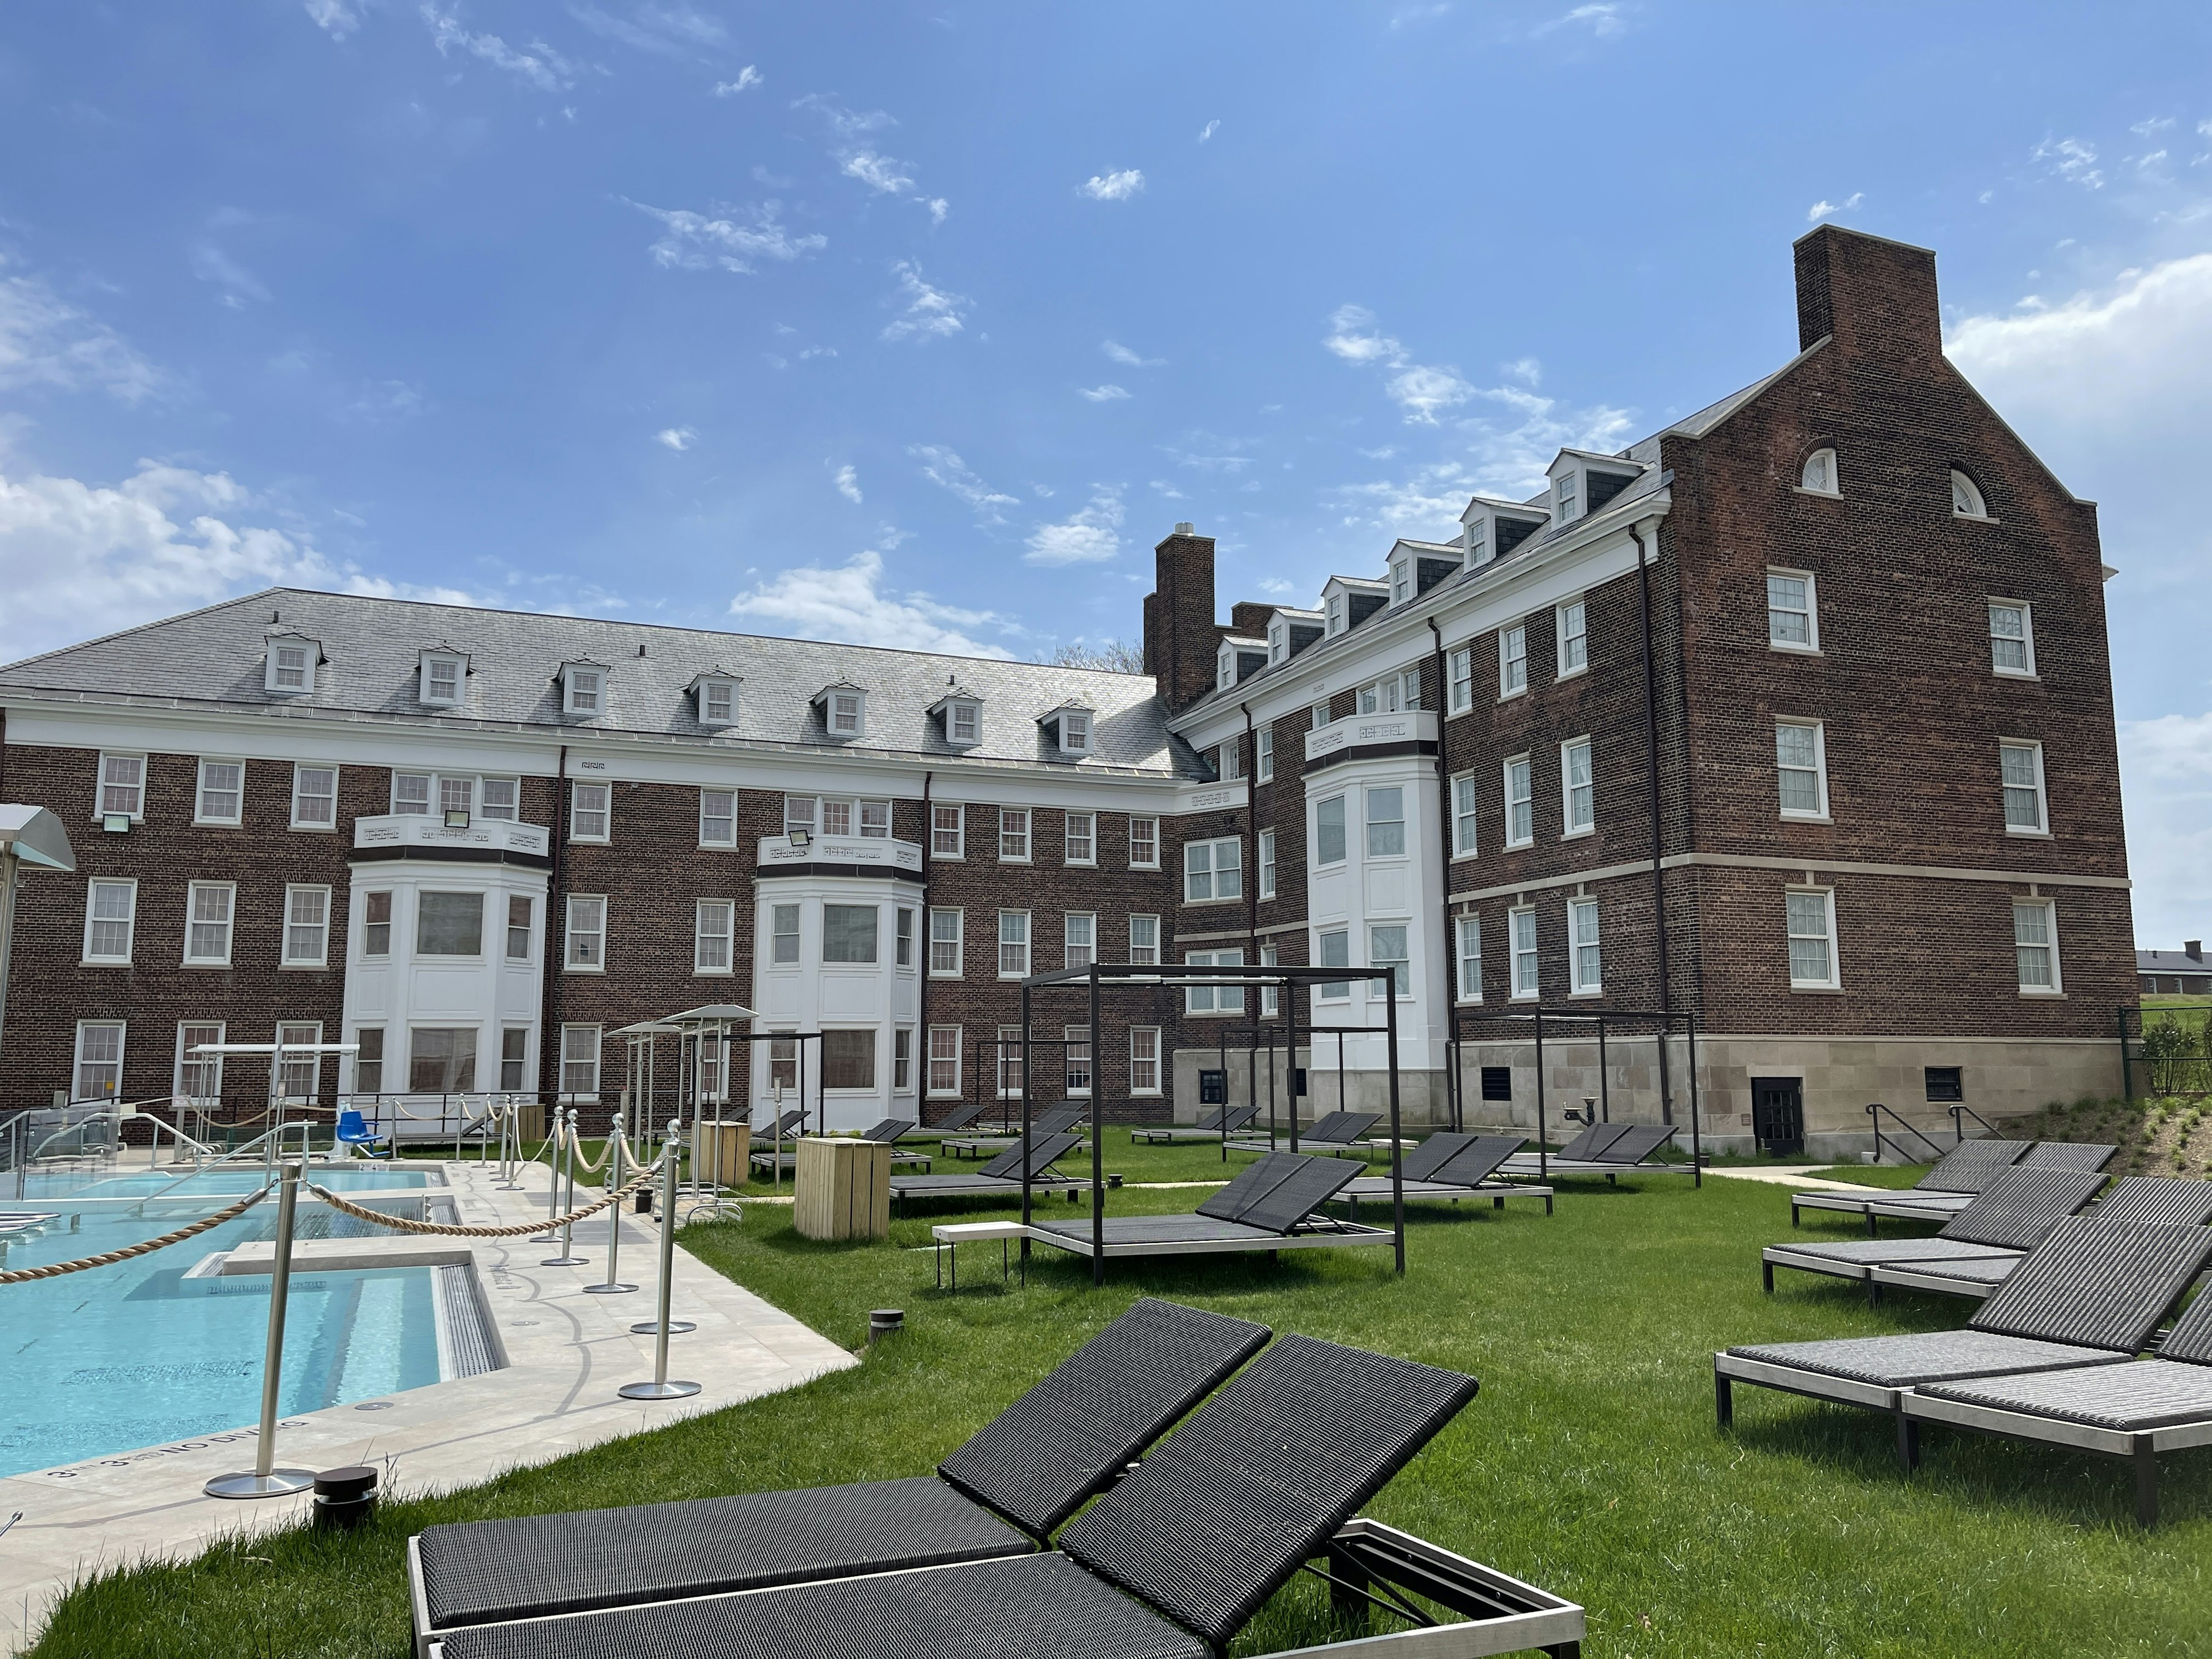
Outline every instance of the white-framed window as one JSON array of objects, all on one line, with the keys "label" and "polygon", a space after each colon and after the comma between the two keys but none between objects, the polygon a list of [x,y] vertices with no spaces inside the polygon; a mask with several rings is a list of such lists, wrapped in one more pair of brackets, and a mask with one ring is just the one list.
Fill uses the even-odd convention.
[{"label": "white-framed window", "polygon": [[[289,1103],[310,1103],[319,1098],[323,1056],[312,1052],[295,1055],[279,1054],[283,1065],[278,1084],[280,1097]],[[320,1022],[283,1022],[276,1027],[275,1039],[280,1048],[295,1044],[319,1046],[323,1038]],[[465,1089],[473,1085],[473,1064],[461,1086]],[[473,1061],[473,1030],[466,1034],[470,1041],[469,1054]]]},{"label": "white-framed window", "polygon": [[1130,1091],[1134,1096],[1158,1096],[1162,1092],[1161,1052],[1161,1032],[1159,1027],[1133,1026],[1130,1028]]},{"label": "white-framed window", "polygon": [[1067,912],[1063,916],[1064,948],[1064,968],[1072,969],[1088,968],[1096,957],[1097,918],[1095,913]]},{"label": "white-framed window", "polygon": [[441,816],[447,812],[459,811],[465,815],[473,815],[476,780],[472,777],[459,777],[440,776],[439,781],[439,810]]},{"label": "white-framed window", "polygon": [[2019,991],[2024,995],[2052,995],[2062,991],[2054,901],[2045,899],[2016,899],[2012,902]]},{"label": "white-framed window", "polygon": [[283,967],[321,969],[327,965],[330,916],[332,890],[328,885],[294,885],[286,888],[286,920],[281,960]]},{"label": "white-framed window", "polygon": [[382,1026],[358,1027],[353,1037],[358,1049],[354,1056],[354,1091],[360,1094],[374,1095],[383,1092],[386,1030]]},{"label": "white-framed window", "polygon": [[825,720],[828,730],[832,736],[845,737],[863,735],[865,729],[865,696],[857,690],[833,690],[827,694],[824,704]]},{"label": "white-framed window", "polygon": [[415,953],[419,957],[480,957],[483,955],[484,895],[479,891],[423,890],[418,892]]},{"label": "white-framed window", "polygon": [[1236,654],[1233,647],[1224,645],[1218,654],[1217,671],[1217,690],[1224,690],[1236,684]]},{"label": "white-framed window", "polygon": [[1595,800],[1592,741],[1586,737],[1566,741],[1560,744],[1564,840],[1593,832],[1595,826]]},{"label": "white-framed window", "polygon": [[891,807],[889,800],[863,800],[859,803],[860,834],[863,838],[890,839],[891,826]]},{"label": "white-framed window", "polygon": [[1993,672],[2001,677],[2034,678],[2036,674],[2031,605],[2026,601],[1992,598],[1988,602],[1989,629]]},{"label": "white-framed window", "polygon": [[1338,794],[1316,802],[1315,809],[1315,842],[1313,863],[1318,868],[1345,863],[1348,854],[1346,797]]},{"label": "white-framed window", "polygon": [[578,842],[604,843],[611,839],[611,784],[576,782],[572,785],[570,840]]},{"label": "white-framed window", "polygon": [[932,1097],[958,1097],[962,1092],[962,1027],[956,1025],[932,1025],[928,1031],[927,1089]]},{"label": "white-framed window", "polygon": [[1473,665],[1474,651],[1472,646],[1464,646],[1451,651],[1448,659],[1449,683],[1449,711],[1454,714],[1465,711],[1473,706]]},{"label": "white-framed window", "polygon": [[123,815],[134,823],[143,822],[147,759],[144,754],[119,754],[103,751],[99,755],[99,785],[96,793],[94,817]]},{"label": "white-framed window", "polygon": [[1835,451],[1831,448],[1823,447],[1814,451],[1805,459],[1801,470],[1800,487],[1807,491],[1827,495],[1839,494],[1839,486]]},{"label": "white-framed window", "polygon": [[1343,594],[1330,595],[1326,601],[1325,623],[1327,635],[1331,637],[1346,631],[1346,600]]},{"label": "white-framed window", "polygon": [[721,975],[732,974],[735,902],[727,899],[700,899],[695,905],[695,975]]},{"label": "white-framed window", "polygon": [[1271,724],[1257,727],[1255,734],[1255,783],[1261,784],[1272,783],[1274,774],[1274,729]]},{"label": "white-framed window", "polygon": [[1071,1097],[1088,1097],[1092,1091],[1093,1074],[1090,1027],[1087,1024],[1064,1025],[1063,1030],[1063,1059],[1066,1094]]},{"label": "white-framed window", "polygon": [[[1186,987],[1187,1012],[1193,1014],[1242,1014],[1244,1009],[1244,988],[1238,986],[1193,985]],[[1241,968],[1245,961],[1241,947],[1217,951],[1188,952],[1185,957],[1186,964],[1200,967]]]},{"label": "white-framed window", "polygon": [[1477,784],[1474,774],[1460,774],[1451,780],[1453,854],[1455,858],[1472,857],[1477,854],[1479,825]]},{"label": "white-framed window", "polygon": [[1160,961],[1160,917],[1152,915],[1131,915],[1128,918],[1128,962],[1133,965],[1158,965]]},{"label": "white-framed window", "polygon": [[894,915],[894,965],[899,969],[911,970],[915,965],[915,930],[917,913],[913,908],[902,906],[896,908]]},{"label": "white-framed window", "polygon": [[933,858],[964,860],[964,806],[958,804],[947,805],[933,803],[931,809],[931,854]]},{"label": "white-framed window", "polygon": [[434,777],[431,774],[394,771],[391,778],[389,810],[394,815],[429,815]]},{"label": "white-framed window", "polygon": [[1263,900],[1273,900],[1277,895],[1276,853],[1276,831],[1272,829],[1261,830],[1258,840],[1259,872],[1259,897]]},{"label": "white-framed window", "polygon": [[795,966],[801,961],[801,906],[796,903],[780,903],[770,907],[770,961],[772,966]]},{"label": "white-framed window", "polygon": [[324,830],[335,829],[338,772],[337,767],[301,763],[295,763],[292,794],[290,827],[295,830]]},{"label": "white-framed window", "polygon": [[2049,834],[2042,744],[2037,742],[2003,741],[1999,744],[2004,817],[2007,834],[2042,836]]},{"label": "white-framed window", "polygon": [[1324,696],[1316,700],[1311,708],[1311,730],[1317,732],[1326,728],[1331,722],[1330,700]]},{"label": "white-framed window", "polygon": [[1369,966],[1390,969],[1390,983],[1399,999],[1410,995],[1410,973],[1408,952],[1408,927],[1403,923],[1389,924],[1371,924],[1369,927]]},{"label": "white-framed window", "polygon": [[129,966],[132,960],[137,881],[134,878],[92,878],[88,884],[82,957],[83,966]]},{"label": "white-framed window", "polygon": [[1525,623],[1517,623],[1499,630],[1499,695],[1501,699],[1521,694],[1528,689],[1527,631]]},{"label": "white-framed window", "polygon": [[1602,985],[1599,902],[1595,899],[1571,899],[1567,906],[1571,996],[1593,996],[1601,994]]},{"label": "white-framed window", "polygon": [[564,694],[563,712],[571,717],[594,718],[605,711],[606,673],[602,666],[573,664],[566,666],[562,678]]},{"label": "white-framed window", "polygon": [[575,973],[600,973],[605,970],[607,901],[605,896],[572,894],[567,896],[564,965],[566,971]]},{"label": "white-framed window", "polygon": [[1063,752],[1079,755],[1090,753],[1092,746],[1092,718],[1090,711],[1072,709],[1061,712],[1059,722],[1059,745]]},{"label": "white-framed window", "polygon": [[367,960],[390,957],[392,921],[393,894],[389,890],[375,890],[363,894],[363,922],[361,942],[361,954]]},{"label": "white-framed window", "polygon": [[1156,817],[1133,815],[1129,820],[1129,863],[1131,868],[1156,869],[1159,868],[1159,822]]},{"label": "white-framed window", "polygon": [[872,904],[825,903],[823,907],[823,939],[821,960],[825,963],[874,964],[879,960],[879,907]]},{"label": "white-framed window", "polygon": [[529,1029],[525,1026],[507,1026],[501,1030],[499,1086],[503,1092],[515,1093],[529,1088]]},{"label": "white-framed window", "polygon": [[487,820],[515,821],[519,818],[519,778],[487,776],[482,779],[482,814]]},{"label": "white-framed window", "polygon": [[818,797],[786,793],[784,799],[783,820],[784,832],[787,836],[795,833],[812,834],[816,829],[818,809]]},{"label": "white-framed window", "polygon": [[126,1025],[123,1021],[81,1021],[76,1024],[72,1099],[79,1101],[101,1101],[117,1099],[120,1094]]},{"label": "white-framed window", "polygon": [[1531,758],[1525,755],[1507,759],[1503,763],[1503,786],[1504,816],[1504,845],[1510,848],[1533,845],[1533,776]]},{"label": "white-framed window", "polygon": [[1184,900],[1186,903],[1240,898],[1242,895],[1242,845],[1234,837],[1187,842],[1184,850]]},{"label": "white-framed window", "polygon": [[769,1092],[779,1104],[787,1092],[798,1090],[801,1045],[796,1038],[777,1037],[769,1042],[766,1082]]},{"label": "white-framed window", "polygon": [[957,908],[933,908],[930,912],[929,975],[933,978],[957,979],[963,975],[964,948],[964,911]]},{"label": "white-framed window", "polygon": [[736,725],[738,714],[738,683],[732,678],[708,678],[700,680],[698,687],[698,718],[702,725],[720,728]]},{"label": "white-framed window", "polygon": [[732,790],[702,788],[699,797],[699,845],[703,848],[733,848],[736,845],[736,792]]},{"label": "white-framed window", "polygon": [[1380,787],[1370,786],[1364,790],[1365,854],[1370,859],[1401,856],[1407,852],[1407,830],[1403,787],[1400,786]]},{"label": "white-framed window", "polygon": [[184,955],[184,965],[227,967],[230,965],[237,887],[234,882],[194,882],[190,884]]},{"label": "white-framed window", "polygon": [[1540,969],[1536,912],[1532,907],[1521,907],[1508,911],[1508,922],[1510,947],[1510,995],[1515,1000],[1536,1000],[1540,994]]},{"label": "white-framed window", "polygon": [[1237,781],[1244,775],[1241,743],[1234,738],[1219,744],[1216,751],[1216,775],[1222,781]]},{"label": "white-framed window", "polygon": [[1462,544],[1468,568],[1486,562],[1488,558],[1487,520],[1482,514],[1477,514],[1466,521],[1463,527]]},{"label": "white-framed window", "polygon": [[1030,861],[1030,814],[1028,809],[1000,808],[999,817],[999,857],[1000,862],[1026,862]]},{"label": "white-framed window", "polygon": [[505,954],[507,961],[526,963],[532,958],[534,932],[534,899],[527,895],[510,894],[507,900]]},{"label": "white-framed window", "polygon": [[1834,894],[1832,889],[1792,889],[1785,894],[1787,939],[1790,982],[1792,988],[1832,989],[1840,987],[1836,937]]},{"label": "white-framed window", "polygon": [[1000,1099],[1017,1098],[1022,1093],[1026,1048],[1022,1027],[1013,1024],[1001,1024],[997,1028],[996,1058],[997,1091]]},{"label": "white-framed window", "polygon": [[[1261,987],[1261,1012],[1263,1018],[1273,1019],[1279,1016],[1280,986],[1271,984]],[[1267,945],[1261,947],[1260,962],[1262,967],[1273,967],[1279,964],[1279,947]]]},{"label": "white-framed window", "polygon": [[1588,645],[1586,601],[1579,597],[1559,605],[1555,609],[1557,678],[1563,679],[1586,671],[1588,665]]},{"label": "white-framed window", "polygon": [[221,1021],[188,1020],[179,1024],[173,1085],[173,1093],[179,1097],[211,1104],[221,1100],[223,1057],[221,1054],[203,1054],[193,1052],[200,1047],[223,1043],[227,1023]]},{"label": "white-framed window", "polygon": [[1463,1002],[1482,1001],[1482,961],[1480,922],[1475,915],[1462,915],[1455,921],[1457,977],[1457,1000]]},{"label": "white-framed window", "polygon": [[1095,865],[1097,847],[1096,815],[1091,811],[1070,811],[1065,813],[1064,860],[1066,865],[1085,866]]},{"label": "white-framed window", "polygon": [[[1351,965],[1349,930],[1339,928],[1318,932],[1316,941],[1316,965],[1325,968],[1347,968]],[[1350,981],[1318,982],[1312,994],[1317,1001],[1339,1002],[1348,1000],[1351,988]]]},{"label": "white-framed window", "polygon": [[1826,820],[1829,815],[1826,781],[1824,724],[1817,721],[1777,720],[1776,754],[1780,816],[1785,818]]},{"label": "white-framed window", "polygon": [[1558,522],[1563,525],[1571,521],[1577,516],[1579,495],[1577,472],[1571,470],[1559,477],[1555,483],[1555,495]]},{"label": "white-framed window", "polygon": [[1413,597],[1411,565],[1411,560],[1402,558],[1391,562],[1390,569],[1391,603],[1395,605],[1403,604]]},{"label": "white-framed window", "polygon": [[972,748],[981,743],[981,705],[974,701],[954,701],[947,705],[946,714],[947,741],[951,744]]},{"label": "white-framed window", "polygon": [[271,640],[268,643],[264,683],[265,690],[282,695],[300,695],[313,690],[319,647],[312,641],[292,640]]},{"label": "white-framed window", "polygon": [[466,661],[462,656],[425,652],[420,659],[418,700],[429,707],[456,707],[462,702],[466,674]]},{"label": "white-framed window", "polygon": [[894,1028],[892,1050],[892,1081],[894,1095],[911,1095],[914,1091],[913,1068],[913,1028],[906,1026]]},{"label": "white-framed window", "polygon": [[1953,469],[1949,475],[1953,514],[1958,517],[1984,520],[1989,516],[1984,495],[1976,483],[1962,471]]},{"label": "white-framed window", "polygon": [[1771,568],[1765,573],[1770,647],[1776,649],[1812,653],[1819,651],[1816,578],[1806,571]]},{"label": "white-framed window", "polygon": [[194,823],[200,826],[238,826],[242,821],[242,798],[245,766],[241,760],[200,759],[196,794]]},{"label": "white-framed window", "polygon": [[560,1091],[564,1097],[579,1100],[594,1100],[599,1093],[602,1028],[597,1024],[564,1024],[562,1028]]},{"label": "white-framed window", "polygon": [[1419,673],[1418,668],[1404,670],[1359,688],[1357,696],[1359,714],[1392,713],[1420,708]]},{"label": "white-framed window", "polygon": [[1000,910],[998,914],[999,933],[999,954],[998,975],[1001,980],[1026,978],[1030,973],[1030,914],[1027,911]]}]

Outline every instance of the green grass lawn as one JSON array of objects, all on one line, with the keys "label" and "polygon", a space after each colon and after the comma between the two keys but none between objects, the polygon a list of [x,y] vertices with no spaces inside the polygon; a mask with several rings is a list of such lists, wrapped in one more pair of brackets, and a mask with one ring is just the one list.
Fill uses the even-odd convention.
[{"label": "green grass lawn", "polygon": [[[1670,1177],[1564,1182],[1556,1217],[1531,1203],[1414,1206],[1406,1279],[1390,1274],[1389,1249],[1287,1253],[1280,1259],[1112,1264],[1101,1291],[1081,1261],[1040,1250],[1025,1289],[1000,1285],[995,1249],[969,1247],[957,1295],[933,1289],[930,1221],[1006,1213],[974,1206],[896,1222],[888,1246],[827,1245],[799,1239],[782,1206],[753,1205],[741,1221],[686,1231],[687,1249],[844,1345],[861,1344],[870,1308],[903,1307],[908,1327],[849,1372],[434,1499],[393,1504],[362,1534],[326,1538],[299,1531],[100,1578],[68,1597],[34,1652],[39,1659],[251,1656],[404,1659],[409,1650],[403,1555],[405,1537],[428,1522],[921,1474],[1139,1294],[1150,1293],[1474,1373],[1481,1395],[1378,1498],[1369,1512],[1586,1604],[1592,1655],[2148,1655],[2212,1652],[2212,1451],[2168,1461],[2160,1530],[2138,1532],[2122,1465],[1930,1430],[1920,1474],[1899,1475],[1887,1425],[1867,1414],[1741,1388],[1733,1435],[1715,1431],[1710,1353],[1729,1343],[1941,1328],[1960,1322],[1967,1304],[1896,1293],[1872,1310],[1856,1289],[1790,1276],[1774,1297],[1760,1293],[1757,1246],[1790,1236],[1785,1187]],[[1326,1594],[1315,1583],[1286,1589],[1233,1650],[1252,1655],[1328,1638]],[[1134,1179],[1218,1179],[1217,1151],[1134,1148],[1109,1129],[1107,1164]],[[1113,1195],[1114,1212],[1188,1208],[1199,1192],[1140,1189]],[[1851,1220],[1810,1218],[1798,1237],[1856,1237]]]}]

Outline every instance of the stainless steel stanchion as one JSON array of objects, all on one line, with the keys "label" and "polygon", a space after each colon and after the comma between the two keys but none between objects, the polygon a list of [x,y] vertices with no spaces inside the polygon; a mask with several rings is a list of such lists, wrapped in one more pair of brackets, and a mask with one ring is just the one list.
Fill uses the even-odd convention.
[{"label": "stainless steel stanchion", "polygon": [[[585,1286],[586,1292],[602,1295],[630,1292],[638,1288],[633,1284],[618,1282],[617,1275],[622,1219],[622,1204],[618,1202],[609,1205],[610,1231],[607,1250],[606,1281]],[[625,1153],[627,1147],[623,1112],[618,1108],[613,1117],[607,1153],[609,1167],[605,1191],[611,1193],[623,1185],[626,1172]]]},{"label": "stainless steel stanchion", "polygon": [[674,1328],[671,1322],[677,1191],[677,1152],[682,1128],[680,1119],[671,1122],[663,1148],[662,1223],[659,1257],[659,1317],[653,1328],[657,1335],[654,1378],[650,1382],[625,1384],[617,1390],[620,1398],[654,1401],[689,1397],[701,1393],[702,1386],[698,1382],[671,1380],[668,1376],[668,1337]]},{"label": "stainless steel stanchion", "polygon": [[294,1494],[313,1488],[315,1475],[309,1470],[273,1468],[296,1200],[301,1165],[287,1161],[282,1170],[264,1361],[264,1370],[255,1467],[252,1472],[222,1475],[209,1480],[203,1490],[211,1497],[241,1499]]},{"label": "stainless steel stanchion", "polygon": [[[566,1194],[563,1210],[572,1212],[574,1206],[574,1179],[578,1147],[577,1109],[572,1106],[568,1112],[565,1127],[567,1154],[564,1160]],[[586,1259],[575,1254],[573,1248],[573,1220],[564,1220],[558,1236],[560,1252],[556,1257],[542,1260],[540,1266],[583,1265]]]},{"label": "stainless steel stanchion", "polygon": [[552,1224],[559,1214],[560,1174],[565,1126],[561,1109],[556,1104],[550,1111],[550,1134],[546,1146],[550,1155],[548,1161],[550,1187],[546,1230],[540,1234],[532,1236],[527,1242],[534,1243],[555,1243],[557,1237]]}]

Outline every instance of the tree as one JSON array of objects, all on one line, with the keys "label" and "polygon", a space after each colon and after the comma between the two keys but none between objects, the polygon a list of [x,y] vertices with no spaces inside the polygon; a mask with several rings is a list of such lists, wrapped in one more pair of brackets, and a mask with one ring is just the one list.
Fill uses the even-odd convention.
[{"label": "tree", "polygon": [[1142,645],[1136,641],[1110,638],[1097,641],[1079,641],[1058,645],[1048,659],[1051,665],[1130,674],[1144,673]]}]

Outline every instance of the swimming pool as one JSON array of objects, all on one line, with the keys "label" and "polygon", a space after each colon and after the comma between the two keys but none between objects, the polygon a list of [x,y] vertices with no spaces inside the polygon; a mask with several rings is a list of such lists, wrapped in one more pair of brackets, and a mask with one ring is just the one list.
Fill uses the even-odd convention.
[{"label": "swimming pool", "polygon": [[[258,1415],[270,1282],[265,1275],[190,1276],[210,1255],[273,1237],[276,1217],[274,1196],[240,1217],[179,1244],[126,1261],[46,1280],[0,1286],[0,1474],[20,1474],[252,1425]],[[365,1400],[441,1381],[437,1273],[467,1270],[419,1268],[368,1271],[295,1270],[290,1283],[280,1412],[289,1415]],[[150,1218],[112,1201],[160,1190],[175,1178],[132,1176],[106,1180],[54,1206],[65,1212],[75,1199],[106,1199],[31,1236],[12,1238],[5,1260],[12,1269],[99,1254],[175,1227],[180,1218],[167,1202]],[[434,1172],[367,1169],[311,1172],[309,1178],[337,1189],[427,1188]],[[297,1231],[301,1238],[357,1236],[377,1229],[302,1201]],[[225,1170],[191,1177],[207,1196],[252,1191],[261,1183],[258,1171]],[[418,1214],[422,1200],[398,1201]]]},{"label": "swimming pool", "polygon": [[[23,1200],[27,1206],[40,1199],[104,1199],[164,1195],[190,1197],[214,1195],[240,1196],[259,1188],[270,1176],[260,1164],[234,1164],[193,1172],[152,1172],[106,1176],[88,1182],[66,1173],[26,1175]],[[445,1184],[443,1171],[355,1162],[343,1164],[310,1164],[303,1178],[338,1192],[412,1190]]]}]

